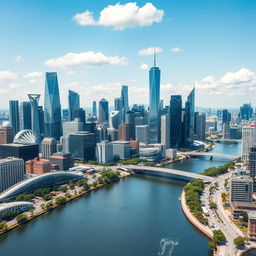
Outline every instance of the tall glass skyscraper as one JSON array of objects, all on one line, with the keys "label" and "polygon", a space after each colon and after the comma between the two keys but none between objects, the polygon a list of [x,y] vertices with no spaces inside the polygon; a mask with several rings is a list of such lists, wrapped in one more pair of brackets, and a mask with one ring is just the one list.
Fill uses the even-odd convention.
[{"label": "tall glass skyscraper", "polygon": [[13,100],[9,101],[9,119],[11,126],[13,128],[13,132],[15,136],[20,130],[19,121],[19,104],[18,100]]},{"label": "tall glass skyscraper", "polygon": [[79,117],[80,100],[80,98],[79,94],[71,90],[69,90],[68,93],[68,101],[69,117],[69,121],[73,121],[74,119]]},{"label": "tall glass skyscraper", "polygon": [[31,107],[30,102],[25,101],[20,103],[19,113],[20,119],[20,130],[29,129],[31,129]]},{"label": "tall glass skyscraper", "polygon": [[190,147],[193,146],[194,142],[194,128],[195,120],[194,122],[195,102],[195,89],[194,87],[188,96],[185,105],[185,114],[184,118],[185,130],[184,129],[185,135],[185,142],[186,146]]},{"label": "tall glass skyscraper", "polygon": [[97,110],[96,101],[93,101],[93,117],[97,117]]},{"label": "tall glass skyscraper", "polygon": [[108,120],[109,116],[109,109],[108,102],[107,100],[103,98],[103,100],[102,98],[99,102],[99,123],[101,123],[108,122],[109,118]]},{"label": "tall glass skyscraper", "polygon": [[149,129],[150,143],[159,143],[160,141],[160,115],[159,117],[160,111],[160,70],[157,66],[156,68],[155,55],[154,58],[154,67],[151,67],[149,73]]},{"label": "tall glass skyscraper", "polygon": [[39,115],[38,104],[40,96],[39,94],[28,94],[29,100],[30,100],[31,108],[32,126],[32,130],[36,133],[38,142],[41,142],[41,133],[40,126]]},{"label": "tall glass skyscraper", "polygon": [[122,85],[121,95],[122,103],[122,107],[126,109],[124,110],[127,111],[129,110],[128,95],[128,86],[126,85]]},{"label": "tall glass skyscraper", "polygon": [[170,147],[172,148],[176,148],[180,147],[181,141],[182,122],[181,118],[182,114],[182,96],[180,95],[172,95],[170,101]]},{"label": "tall glass skyscraper", "polygon": [[44,108],[44,113],[45,137],[50,137],[59,140],[62,134],[61,110],[59,91],[58,83],[57,74],[56,72],[46,72],[45,87]]}]

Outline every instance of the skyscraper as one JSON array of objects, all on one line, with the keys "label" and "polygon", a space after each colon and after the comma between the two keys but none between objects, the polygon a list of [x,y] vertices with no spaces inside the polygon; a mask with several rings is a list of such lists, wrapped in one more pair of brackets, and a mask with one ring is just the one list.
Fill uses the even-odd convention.
[{"label": "skyscraper", "polygon": [[203,113],[201,113],[195,112],[195,139],[197,140],[204,141],[205,139],[205,131],[206,115]]},{"label": "skyscraper", "polygon": [[11,126],[13,129],[14,135],[15,135],[19,132],[20,128],[19,123],[19,104],[18,100],[13,100],[9,101],[9,119]]},{"label": "skyscraper", "polygon": [[249,158],[248,167],[250,174],[250,176],[253,180],[254,187],[253,190],[255,193],[256,189],[256,146],[254,146],[250,148],[249,153]]},{"label": "skyscraper", "polygon": [[120,111],[121,114],[122,106],[122,102],[121,98],[115,98],[114,101],[114,110],[119,111]]},{"label": "skyscraper", "polygon": [[185,105],[184,127],[185,145],[186,146],[190,147],[193,146],[194,142],[194,118],[195,100],[195,87],[194,87],[188,96]]},{"label": "skyscraper", "polygon": [[38,104],[40,96],[39,94],[28,94],[29,100],[30,100],[31,108],[31,117],[32,121],[31,124],[32,130],[36,133],[38,141],[39,143],[41,140],[41,133],[40,126],[39,115]]},{"label": "skyscraper", "polygon": [[129,110],[128,95],[128,86],[126,85],[122,85],[121,95],[122,105],[122,106],[125,110],[125,112]]},{"label": "skyscraper", "polygon": [[59,88],[58,84],[57,73],[55,72],[47,72],[46,74],[45,87],[44,108],[44,117],[45,133],[45,137],[51,137],[57,139],[58,141],[62,134],[61,112],[60,98],[59,93]]},{"label": "skyscraper", "polygon": [[150,68],[149,75],[149,115],[150,143],[159,143],[160,137],[160,120],[159,116],[160,108],[160,70],[157,66],[156,68],[155,54],[154,56],[154,66]]},{"label": "skyscraper", "polygon": [[80,100],[79,94],[71,90],[69,90],[68,93],[68,105],[69,117],[69,121],[73,121],[74,119],[79,117]]},{"label": "skyscraper", "polygon": [[182,99],[181,95],[173,95],[171,96],[170,105],[170,147],[175,148],[176,148],[180,147],[181,143],[181,138],[182,132],[181,134],[182,126],[182,122],[181,118],[182,114]]},{"label": "skyscraper", "polygon": [[253,112],[253,107],[252,109],[251,104],[242,104],[244,105],[240,107],[240,110],[239,115],[240,119],[244,120],[248,120],[252,118]]},{"label": "skyscraper", "polygon": [[103,98],[103,100],[102,98],[99,102],[99,123],[100,123],[108,122],[109,118],[108,120],[109,116],[108,118],[109,114],[108,115],[109,111],[108,102],[107,100]]},{"label": "skyscraper", "polygon": [[109,127],[111,128],[118,129],[120,124],[121,124],[121,116],[119,111],[111,111],[109,117]]},{"label": "skyscraper", "polygon": [[229,110],[225,109],[222,111],[222,123],[225,124],[223,123],[229,124],[231,120],[231,114],[227,111]]},{"label": "skyscraper", "polygon": [[167,149],[170,148],[170,117],[167,113],[167,115],[162,115],[161,118],[161,144],[165,145],[166,150]]},{"label": "skyscraper", "polygon": [[242,129],[242,148],[241,146],[242,152],[242,160],[246,162],[248,162],[249,158],[249,152],[250,148],[256,145],[256,125],[251,125],[247,126],[244,126]]},{"label": "skyscraper", "polygon": [[29,129],[31,129],[31,107],[30,102],[22,102],[21,101],[19,110],[20,120],[20,130]]},{"label": "skyscraper", "polygon": [[93,101],[93,117],[97,117],[97,110],[96,101]]}]

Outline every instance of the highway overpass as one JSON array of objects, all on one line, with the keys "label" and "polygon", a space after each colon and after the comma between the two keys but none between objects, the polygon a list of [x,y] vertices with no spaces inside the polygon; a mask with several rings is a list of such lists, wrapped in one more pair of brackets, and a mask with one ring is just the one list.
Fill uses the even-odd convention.
[{"label": "highway overpass", "polygon": [[237,156],[232,155],[228,154],[218,153],[204,152],[200,152],[192,151],[190,152],[183,152],[182,154],[188,155],[191,156],[205,156],[214,157],[227,158],[233,160],[237,159],[239,157]]}]

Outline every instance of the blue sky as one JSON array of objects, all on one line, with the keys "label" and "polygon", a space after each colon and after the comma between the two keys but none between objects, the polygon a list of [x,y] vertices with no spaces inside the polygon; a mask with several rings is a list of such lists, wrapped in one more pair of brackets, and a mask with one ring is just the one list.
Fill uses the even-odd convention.
[{"label": "blue sky", "polygon": [[196,105],[204,107],[238,107],[245,102],[250,102],[255,106],[256,86],[256,69],[255,65],[256,55],[255,49],[256,39],[255,27],[256,21],[256,0],[179,0],[137,1],[137,3],[127,1],[83,0],[11,0],[0,0],[0,57],[0,92],[1,108],[7,108],[9,99],[27,100],[27,93],[42,93],[41,102],[43,105],[44,71],[57,71],[63,108],[67,106],[67,90],[71,89],[80,93],[82,107],[90,107],[93,100],[99,100],[103,97],[109,100],[112,106],[114,97],[119,97],[121,84],[128,84],[130,91],[130,103],[148,103],[148,75],[147,66],[151,66],[153,62],[153,55],[139,55],[139,51],[152,47],[159,47],[161,52],[157,53],[157,64],[162,71],[161,80],[161,95],[167,105],[171,94],[181,94],[185,97],[195,83],[197,88]]}]

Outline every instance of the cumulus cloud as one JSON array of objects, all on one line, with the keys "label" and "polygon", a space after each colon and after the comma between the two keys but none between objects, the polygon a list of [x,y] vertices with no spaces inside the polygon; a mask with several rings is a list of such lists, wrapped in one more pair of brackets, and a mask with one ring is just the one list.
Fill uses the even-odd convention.
[{"label": "cumulus cloud", "polygon": [[140,69],[144,70],[148,70],[149,69],[149,65],[145,63],[143,63],[140,65]]},{"label": "cumulus cloud", "polygon": [[15,58],[15,60],[16,62],[20,62],[22,58],[22,55],[17,55]]},{"label": "cumulus cloud", "polygon": [[34,72],[30,72],[24,75],[24,78],[35,78],[42,77],[43,73],[44,72],[32,71]]},{"label": "cumulus cloud", "polygon": [[67,76],[71,76],[75,75],[75,72],[72,70],[68,71],[66,73]]},{"label": "cumulus cloud", "polygon": [[88,52],[74,53],[67,53],[66,55],[56,58],[49,59],[44,62],[45,65],[51,67],[59,67],[63,68],[68,67],[91,67],[105,65],[126,65],[127,63],[127,58],[125,57],[113,56],[107,56],[102,53],[103,52],[98,52],[86,51]]},{"label": "cumulus cloud", "polygon": [[139,55],[144,56],[149,55],[153,55],[154,53],[158,53],[162,52],[162,49],[158,47],[148,47],[150,48],[143,49],[138,52]]},{"label": "cumulus cloud", "polygon": [[29,82],[30,84],[41,83],[44,81],[41,79],[30,79]]},{"label": "cumulus cloud", "polygon": [[147,3],[141,7],[137,6],[137,2],[128,2],[130,3],[124,4],[118,3],[114,5],[109,5],[102,10],[99,15],[99,19],[95,20],[91,11],[87,10],[82,13],[78,13],[72,18],[76,23],[82,26],[103,26],[110,27],[114,30],[123,30],[126,28],[138,27],[149,26],[153,24],[154,22],[158,23],[162,21],[164,15],[164,11],[156,8],[152,3]]},{"label": "cumulus cloud", "polygon": [[177,48],[171,48],[170,51],[172,52],[179,53],[177,52],[181,52],[184,50],[181,48],[175,47]]},{"label": "cumulus cloud", "polygon": [[8,70],[4,70],[6,71],[0,71],[0,83],[7,82],[13,80],[15,80],[17,78],[17,74]]},{"label": "cumulus cloud", "polygon": [[16,83],[11,83],[9,86],[10,89],[15,89],[20,87],[20,85]]}]

